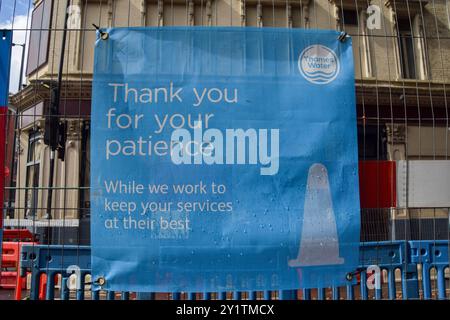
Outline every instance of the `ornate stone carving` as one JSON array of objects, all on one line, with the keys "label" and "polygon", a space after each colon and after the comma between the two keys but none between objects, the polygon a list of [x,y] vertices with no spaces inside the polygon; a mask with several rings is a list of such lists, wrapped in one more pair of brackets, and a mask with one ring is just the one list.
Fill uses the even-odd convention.
[{"label": "ornate stone carving", "polygon": [[20,155],[22,155],[25,149],[25,147],[19,139],[19,143],[17,143],[17,147],[16,152]]},{"label": "ornate stone carving", "polygon": [[428,2],[427,0],[408,0],[408,1],[407,5],[397,0],[389,0],[385,1],[385,3],[386,8],[391,8],[391,11],[395,11],[399,16],[405,17],[410,16],[412,20],[414,15],[419,14],[422,12],[423,8]]},{"label": "ornate stone carving", "polygon": [[81,140],[81,138],[82,122],[78,120],[68,120],[67,123],[67,127],[66,131],[67,137],[67,146],[68,148],[76,146],[75,141]]},{"label": "ornate stone carving", "polygon": [[405,138],[405,134],[406,130],[405,131],[405,126],[400,124],[396,124],[392,125],[388,124],[386,127],[387,139],[388,143],[391,144],[404,144],[406,140]]}]

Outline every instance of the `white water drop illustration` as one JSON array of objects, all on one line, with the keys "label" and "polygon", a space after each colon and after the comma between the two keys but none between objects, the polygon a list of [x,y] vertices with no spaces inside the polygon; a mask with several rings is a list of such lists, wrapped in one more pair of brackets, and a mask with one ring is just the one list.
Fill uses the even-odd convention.
[{"label": "white water drop illustration", "polygon": [[288,265],[293,267],[328,265],[335,265],[344,263],[344,259],[339,256],[339,242],[335,217],[327,170],[323,164],[315,163],[310,167],[308,175],[304,207],[303,224],[297,259],[289,260]]}]

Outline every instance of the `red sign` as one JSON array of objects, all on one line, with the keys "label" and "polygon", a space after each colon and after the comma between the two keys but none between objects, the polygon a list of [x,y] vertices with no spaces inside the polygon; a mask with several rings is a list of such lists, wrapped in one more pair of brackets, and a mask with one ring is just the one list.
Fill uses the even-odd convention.
[{"label": "red sign", "polygon": [[377,161],[359,161],[359,174],[360,198],[361,208],[385,208],[396,207],[396,165],[395,161]]}]

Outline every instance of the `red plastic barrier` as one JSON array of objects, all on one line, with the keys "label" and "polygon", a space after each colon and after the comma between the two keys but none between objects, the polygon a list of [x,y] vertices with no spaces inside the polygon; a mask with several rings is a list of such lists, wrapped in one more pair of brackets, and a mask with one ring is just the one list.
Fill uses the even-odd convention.
[{"label": "red plastic barrier", "polygon": [[17,268],[19,264],[20,254],[20,250],[23,243],[19,242],[3,242],[2,253],[2,268]]},{"label": "red plastic barrier", "polygon": [[25,229],[7,229],[3,230],[3,241],[9,241],[32,242],[34,237],[33,236],[33,235],[29,230]]},{"label": "red plastic barrier", "polygon": [[[17,271],[2,271],[1,274],[0,287],[6,289],[15,289],[17,285],[17,281],[18,273]],[[19,282],[21,288],[25,288],[26,286],[26,277],[20,278],[20,284]]]},{"label": "red plastic barrier", "polygon": [[360,204],[361,202],[361,208],[387,208],[396,207],[396,165],[395,161],[375,161],[360,161],[359,164]]}]

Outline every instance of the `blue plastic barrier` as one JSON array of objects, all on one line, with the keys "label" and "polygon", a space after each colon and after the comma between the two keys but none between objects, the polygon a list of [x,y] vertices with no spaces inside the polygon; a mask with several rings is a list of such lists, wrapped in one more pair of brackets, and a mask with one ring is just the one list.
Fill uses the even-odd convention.
[{"label": "blue plastic barrier", "polygon": [[[274,299],[291,300],[330,299],[334,300],[345,299],[349,300],[386,299],[396,299],[400,297],[404,299],[432,298],[430,269],[435,268],[437,276],[437,298],[446,300],[446,290],[445,269],[449,267],[449,241],[393,241],[391,242],[377,242],[361,243],[360,252],[360,265],[357,270],[349,271],[348,279],[354,281],[355,277],[360,279],[358,284],[350,284],[343,288],[339,287],[296,290],[290,290],[254,292],[219,292],[215,293],[205,292],[200,295],[194,293],[170,293],[170,299],[176,300],[183,299],[194,300],[201,296],[203,300],[215,299],[222,300],[230,298],[234,300],[245,299],[250,300],[263,299],[267,300]],[[20,267],[21,275],[25,275],[28,270],[32,272],[30,299],[38,299],[39,283],[42,273],[47,275],[46,299],[50,300],[55,299],[55,275],[61,275],[60,299],[66,300],[71,298],[67,283],[71,274],[77,273],[79,281],[74,297],[72,292],[72,299],[81,300],[85,298],[85,276],[91,272],[91,264],[90,247],[86,246],[52,245],[28,245],[22,247]],[[376,266],[387,273],[387,282],[374,289],[370,289],[367,284],[368,278],[372,283],[376,276],[366,274],[368,266]],[[102,298],[112,300],[116,298],[116,292],[105,292],[93,291],[90,295],[91,299],[96,300]],[[156,293],[136,293],[136,299],[155,299]],[[121,299],[128,300],[131,296],[129,292],[120,292]],[[420,297],[419,282],[419,269],[421,269],[421,285],[423,293]],[[396,281],[396,269],[401,273],[401,282]]]},{"label": "blue plastic barrier", "polygon": [[69,299],[69,294],[67,284],[68,278],[71,274],[76,273],[80,275],[77,279],[80,286],[76,293],[77,300],[82,300],[84,297],[84,282],[85,276],[91,272],[91,251],[89,246],[43,245],[28,245],[22,247],[20,265],[20,275],[25,277],[27,270],[32,272],[31,282],[30,299],[34,300],[38,299],[40,278],[42,274],[47,274],[46,299],[50,300],[54,299],[54,279],[57,274],[62,275],[61,298],[64,300]]},{"label": "blue plastic barrier", "polygon": [[410,241],[411,259],[412,264],[421,265],[421,272],[423,296],[424,299],[432,299],[431,280],[432,276],[431,271],[434,267],[436,271],[437,297],[439,299],[446,299],[445,269],[449,267],[449,241],[436,240],[438,241]]}]

